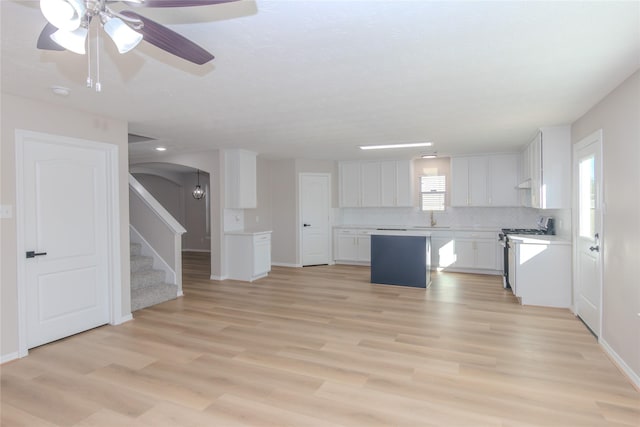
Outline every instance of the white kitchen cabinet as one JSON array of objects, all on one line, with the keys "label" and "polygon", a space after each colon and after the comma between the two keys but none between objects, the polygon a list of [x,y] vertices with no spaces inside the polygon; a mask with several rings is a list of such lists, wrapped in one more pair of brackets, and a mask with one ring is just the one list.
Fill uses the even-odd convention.
[{"label": "white kitchen cabinet", "polygon": [[336,263],[351,264],[369,264],[370,260],[371,234],[374,230],[368,229],[336,229],[334,238],[335,244],[334,257]]},{"label": "white kitchen cabinet", "polygon": [[395,160],[393,161],[347,161],[339,163],[339,207],[409,207],[413,205],[413,168],[410,160]]},{"label": "white kitchen cabinet", "polygon": [[361,174],[361,207],[377,207],[381,206],[381,162],[361,162],[360,166]]},{"label": "white kitchen cabinet", "polygon": [[451,206],[498,206],[502,207],[519,206],[517,186],[518,182],[518,154],[508,154],[456,157],[451,159]]},{"label": "white kitchen cabinet", "polygon": [[380,207],[409,207],[413,206],[413,169],[411,160],[400,160],[398,161],[384,161],[380,162],[381,178],[380,193]]},{"label": "white kitchen cabinet", "polygon": [[432,269],[444,269],[453,265],[455,261],[455,247],[453,233],[451,232],[434,232],[431,236],[431,265]]},{"label": "white kitchen cabinet", "polygon": [[571,242],[557,241],[555,236],[526,237],[510,236],[511,249],[510,254],[509,278],[513,291],[523,305],[531,305],[557,307],[570,307],[572,291],[571,262]]},{"label": "white kitchen cabinet", "polygon": [[540,209],[564,209],[570,207],[571,199],[570,189],[571,179],[571,138],[570,125],[543,128],[527,146],[522,154],[523,173],[521,177],[520,187],[524,202],[523,205]]},{"label": "white kitchen cabinet", "polygon": [[514,207],[519,206],[519,193],[517,189],[518,181],[518,153],[491,155],[488,174],[489,178],[489,191],[490,189],[489,202],[489,206],[508,207]]},{"label": "white kitchen cabinet", "polygon": [[238,231],[239,232],[230,232],[225,235],[225,239],[227,255],[226,259],[227,265],[227,275],[229,279],[246,281],[250,282],[266,276],[271,269],[271,232],[266,232],[254,233]]},{"label": "white kitchen cabinet", "polygon": [[361,207],[361,173],[360,162],[355,161],[353,162],[339,162],[339,207]]},{"label": "white kitchen cabinet", "polygon": [[455,261],[453,266],[457,268],[480,270],[495,270],[497,265],[497,257],[496,245],[497,233],[493,232],[477,231],[456,231],[454,234],[454,239]]},{"label": "white kitchen cabinet", "polygon": [[413,162],[410,160],[401,160],[399,161],[395,161],[396,169],[396,191],[395,204],[384,204],[384,206],[412,207],[414,204],[414,195],[413,191],[415,182],[413,172]]},{"label": "white kitchen cabinet", "polygon": [[226,208],[236,209],[257,208],[256,157],[256,153],[250,151],[239,149],[224,150],[225,180],[225,200]]}]

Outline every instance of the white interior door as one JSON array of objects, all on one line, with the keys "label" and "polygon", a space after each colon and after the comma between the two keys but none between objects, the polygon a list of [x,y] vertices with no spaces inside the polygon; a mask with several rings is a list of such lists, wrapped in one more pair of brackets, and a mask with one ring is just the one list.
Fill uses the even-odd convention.
[{"label": "white interior door", "polygon": [[35,137],[24,139],[22,149],[23,242],[25,253],[18,255],[24,257],[24,270],[26,310],[26,345],[30,348],[108,323],[110,319],[109,276],[108,198],[110,193],[107,187],[107,153],[102,150],[82,148]]},{"label": "white interior door", "polygon": [[312,265],[329,264],[330,258],[330,174],[300,174],[300,214],[302,231],[301,232],[301,240],[302,266]]},{"label": "white interior door", "polygon": [[598,337],[600,333],[602,294],[602,198],[601,150],[602,148],[601,133],[597,132],[577,144],[574,150],[575,198],[575,210],[576,214],[574,242],[576,256],[575,260],[575,285],[574,301],[576,313],[592,331]]}]

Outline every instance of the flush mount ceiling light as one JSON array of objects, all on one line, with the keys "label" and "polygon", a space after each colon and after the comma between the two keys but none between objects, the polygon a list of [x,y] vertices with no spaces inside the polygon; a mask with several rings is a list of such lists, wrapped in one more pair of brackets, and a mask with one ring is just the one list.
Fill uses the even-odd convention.
[{"label": "flush mount ceiling light", "polygon": [[163,152],[167,150],[167,148],[162,146],[157,146],[159,147],[155,147],[155,150],[161,152]]},{"label": "flush mount ceiling light", "polygon": [[420,143],[410,143],[396,144],[374,145],[360,146],[360,149],[364,150],[387,149],[409,148],[424,147],[428,147],[434,144],[431,142],[422,142]]},{"label": "flush mount ceiling light", "polygon": [[200,200],[201,199],[205,196],[205,192],[203,188],[200,186],[199,177],[199,170],[197,170],[197,184],[193,191],[192,190],[192,195],[196,200]]}]

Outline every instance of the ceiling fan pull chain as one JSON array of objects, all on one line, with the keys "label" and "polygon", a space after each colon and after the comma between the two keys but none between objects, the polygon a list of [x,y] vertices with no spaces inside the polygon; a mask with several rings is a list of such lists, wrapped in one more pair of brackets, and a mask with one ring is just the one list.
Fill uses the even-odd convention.
[{"label": "ceiling fan pull chain", "polygon": [[101,92],[100,71],[100,44],[99,46],[100,38],[100,31],[97,31],[96,42],[96,78],[95,89],[97,93]]},{"label": "ceiling fan pull chain", "polygon": [[87,42],[87,50],[88,66],[88,70],[86,82],[86,87],[88,88],[92,88],[93,86],[93,81],[91,75],[91,57],[92,59],[91,51],[92,53],[91,46],[91,27],[90,22],[86,25],[88,26],[87,31],[88,29]]}]

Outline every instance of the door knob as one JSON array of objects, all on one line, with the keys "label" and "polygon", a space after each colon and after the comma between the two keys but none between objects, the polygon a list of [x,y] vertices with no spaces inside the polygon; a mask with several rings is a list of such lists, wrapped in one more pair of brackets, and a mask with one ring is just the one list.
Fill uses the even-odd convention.
[{"label": "door knob", "polygon": [[40,252],[38,253],[34,251],[27,251],[26,254],[26,258],[33,258],[37,256],[43,256],[48,254],[45,252]]},{"label": "door knob", "polygon": [[599,245],[595,245],[597,246],[591,246],[590,245],[589,250],[593,252],[594,251],[599,252]]}]

